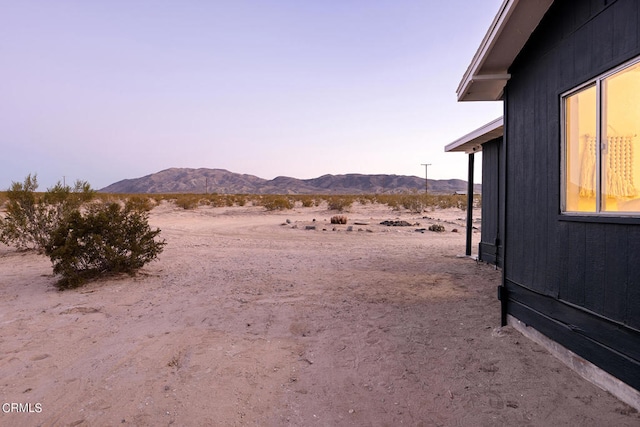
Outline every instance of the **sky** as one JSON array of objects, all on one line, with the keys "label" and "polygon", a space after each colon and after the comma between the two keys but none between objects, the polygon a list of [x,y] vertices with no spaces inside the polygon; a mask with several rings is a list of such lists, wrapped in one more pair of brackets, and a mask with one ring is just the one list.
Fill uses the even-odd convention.
[{"label": "sky", "polygon": [[[123,179],[140,177],[172,167],[219,168],[269,179],[284,176],[306,179],[328,174],[363,173],[425,176],[424,163],[428,163],[428,179],[467,179],[467,155],[444,152],[444,146],[501,115],[503,102],[457,102],[456,89],[503,0],[180,0],[55,0],[0,0],[0,190],[37,173],[41,191],[59,182],[88,181],[96,190]],[[476,159],[476,182],[480,182],[480,161]]]}]

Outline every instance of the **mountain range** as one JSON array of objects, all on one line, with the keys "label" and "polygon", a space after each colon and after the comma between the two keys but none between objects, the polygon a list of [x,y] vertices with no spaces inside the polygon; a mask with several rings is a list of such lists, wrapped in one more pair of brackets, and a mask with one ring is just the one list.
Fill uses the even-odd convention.
[{"label": "mountain range", "polygon": [[[235,173],[223,169],[193,168],[171,168],[142,177],[118,181],[98,191],[108,193],[209,193],[232,194],[359,194],[421,192],[425,190],[425,179],[415,176],[389,175],[384,174],[370,175],[362,174],[326,175],[311,179],[299,179],[281,176],[268,180],[252,175]],[[467,191],[467,182],[459,179],[435,180],[429,179],[428,193],[441,194],[448,194]],[[481,193],[481,184],[475,184],[474,193]]]}]

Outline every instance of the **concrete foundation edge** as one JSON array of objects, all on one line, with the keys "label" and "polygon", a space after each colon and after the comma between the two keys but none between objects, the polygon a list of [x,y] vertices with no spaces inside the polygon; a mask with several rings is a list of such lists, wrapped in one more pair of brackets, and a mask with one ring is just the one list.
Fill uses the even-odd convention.
[{"label": "concrete foundation edge", "polygon": [[633,388],[554,341],[550,339],[535,329],[525,324],[511,315],[507,315],[507,324],[521,333],[521,334],[545,348],[554,356],[585,379],[613,395],[625,403],[640,411],[640,391]]}]

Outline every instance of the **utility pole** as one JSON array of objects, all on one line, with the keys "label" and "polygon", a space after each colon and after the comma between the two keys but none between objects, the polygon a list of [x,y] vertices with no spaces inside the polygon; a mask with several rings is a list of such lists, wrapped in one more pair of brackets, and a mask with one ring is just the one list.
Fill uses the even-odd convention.
[{"label": "utility pole", "polygon": [[431,166],[431,164],[422,164],[420,165],[425,166],[425,194],[428,194],[428,166]]}]

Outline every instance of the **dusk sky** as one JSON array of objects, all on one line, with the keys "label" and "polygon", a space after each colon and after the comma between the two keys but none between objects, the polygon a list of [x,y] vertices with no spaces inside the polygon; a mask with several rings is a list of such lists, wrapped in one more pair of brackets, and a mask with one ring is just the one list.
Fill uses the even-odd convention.
[{"label": "dusk sky", "polygon": [[30,173],[37,173],[42,191],[65,178],[68,184],[82,178],[98,189],[120,180],[144,176],[171,167],[220,168],[270,179],[280,175],[305,179],[327,174],[365,173],[425,176],[422,163],[430,163],[429,179],[467,178],[467,156],[461,153],[443,153],[445,145],[503,114],[501,102],[457,103],[455,90],[503,0],[365,0],[159,1],[91,0],[64,1],[0,0],[0,145],[2,149],[1,190]]}]

